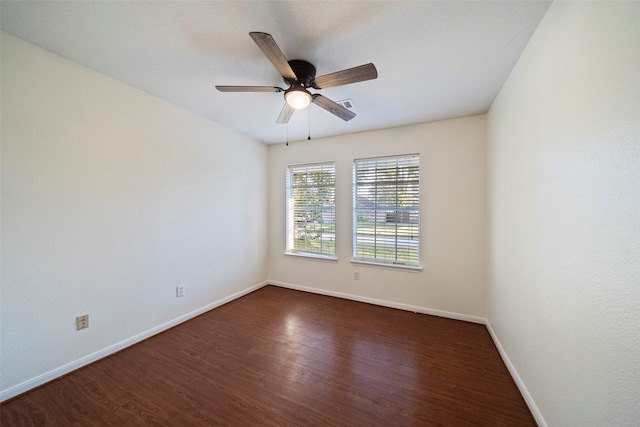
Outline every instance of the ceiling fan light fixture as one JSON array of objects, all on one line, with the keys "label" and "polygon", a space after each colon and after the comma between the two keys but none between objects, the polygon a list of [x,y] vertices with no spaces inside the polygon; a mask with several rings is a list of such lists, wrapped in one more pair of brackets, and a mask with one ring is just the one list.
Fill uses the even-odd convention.
[{"label": "ceiling fan light fixture", "polygon": [[310,93],[304,89],[294,89],[286,92],[285,95],[285,99],[288,105],[292,108],[297,110],[301,110],[307,107],[311,102],[312,98]]}]

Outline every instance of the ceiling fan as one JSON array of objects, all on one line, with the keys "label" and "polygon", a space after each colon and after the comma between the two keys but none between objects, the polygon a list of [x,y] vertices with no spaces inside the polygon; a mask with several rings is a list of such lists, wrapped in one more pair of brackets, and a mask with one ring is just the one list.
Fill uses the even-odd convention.
[{"label": "ceiling fan", "polygon": [[339,104],[319,94],[313,94],[309,92],[309,88],[318,90],[377,78],[377,70],[372,63],[316,77],[316,68],[309,62],[302,60],[287,60],[271,35],[263,32],[249,32],[250,36],[275,67],[289,87],[287,89],[271,86],[216,86],[216,89],[222,92],[284,92],[285,104],[275,123],[286,124],[296,110],[304,109],[311,103],[315,104],[329,112],[346,121],[351,120],[356,114]]}]

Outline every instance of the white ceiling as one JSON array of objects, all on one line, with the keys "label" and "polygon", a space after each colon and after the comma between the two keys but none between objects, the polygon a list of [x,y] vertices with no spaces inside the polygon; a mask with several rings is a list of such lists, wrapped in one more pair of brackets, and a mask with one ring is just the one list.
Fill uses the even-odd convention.
[{"label": "white ceiling", "polygon": [[[307,138],[310,127],[312,138],[453,118],[486,112],[549,6],[548,1],[232,1],[0,1],[0,28],[4,31],[267,144]],[[286,86],[275,69],[248,35],[250,31],[268,32],[272,35],[287,58],[308,60],[317,67],[317,76],[372,62],[378,70],[379,79],[316,91],[335,101],[352,99],[357,116],[347,123],[314,105],[307,110],[296,112],[287,126],[274,123],[284,103],[282,93],[220,93],[213,85],[263,85]]]}]

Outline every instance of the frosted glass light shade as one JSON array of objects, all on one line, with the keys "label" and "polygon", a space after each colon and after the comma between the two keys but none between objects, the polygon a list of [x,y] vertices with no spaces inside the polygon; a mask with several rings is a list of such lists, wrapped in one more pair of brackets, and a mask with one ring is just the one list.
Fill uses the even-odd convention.
[{"label": "frosted glass light shade", "polygon": [[300,110],[306,108],[310,103],[312,98],[310,94],[306,91],[302,90],[293,90],[285,94],[285,98],[288,105],[294,109]]}]

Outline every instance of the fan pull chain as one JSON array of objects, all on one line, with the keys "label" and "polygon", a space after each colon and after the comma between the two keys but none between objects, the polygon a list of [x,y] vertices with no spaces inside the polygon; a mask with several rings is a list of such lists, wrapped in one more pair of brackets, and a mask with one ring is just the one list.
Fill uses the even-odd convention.
[{"label": "fan pull chain", "polygon": [[310,126],[311,118],[311,109],[312,108],[308,107],[308,140],[311,140],[310,134],[311,124]]},{"label": "fan pull chain", "polygon": [[286,125],[286,146],[289,146],[289,139],[288,126],[288,122]]}]

